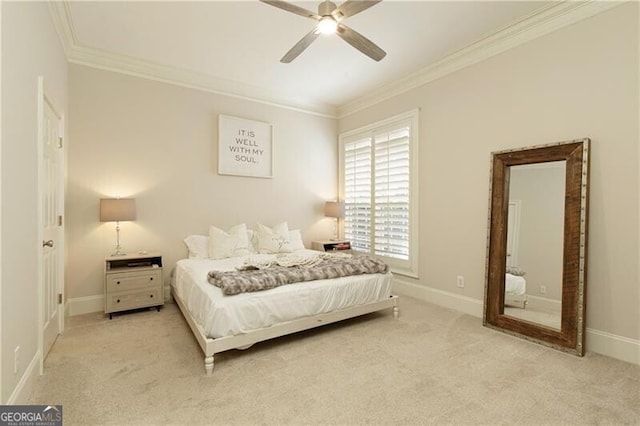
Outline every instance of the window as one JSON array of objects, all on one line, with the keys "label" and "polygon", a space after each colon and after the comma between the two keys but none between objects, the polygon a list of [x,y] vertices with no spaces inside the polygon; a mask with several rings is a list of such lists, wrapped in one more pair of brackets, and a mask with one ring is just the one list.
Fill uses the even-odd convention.
[{"label": "window", "polygon": [[350,241],[353,250],[374,255],[382,258],[397,272],[417,277],[417,169],[415,165],[417,157],[417,133],[418,111],[413,111],[396,117],[340,135],[340,175],[341,197],[345,203],[344,236]]}]

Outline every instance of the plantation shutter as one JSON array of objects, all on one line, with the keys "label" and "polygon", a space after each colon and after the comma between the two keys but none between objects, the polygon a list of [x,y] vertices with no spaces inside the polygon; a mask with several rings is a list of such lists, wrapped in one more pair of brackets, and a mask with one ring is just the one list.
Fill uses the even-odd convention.
[{"label": "plantation shutter", "polygon": [[365,252],[371,252],[371,190],[372,168],[371,162],[372,156],[372,141],[369,136],[361,139],[345,144],[344,153],[344,182],[345,216],[344,226],[345,238],[350,241],[354,250]]},{"label": "plantation shutter", "polygon": [[409,259],[409,232],[410,144],[410,128],[407,124],[384,131],[376,131],[350,142],[345,143],[343,155],[344,160],[345,238],[350,241],[354,250],[404,260]]},{"label": "plantation shutter", "polygon": [[374,203],[375,207],[374,224],[374,254],[405,260],[409,259],[409,175],[410,131],[409,126],[374,135],[375,141]]},{"label": "plantation shutter", "polygon": [[418,135],[419,110],[413,110],[357,129],[340,134],[339,142],[340,150],[340,198],[345,202],[345,215],[342,228],[344,239],[350,241],[352,250],[373,255],[382,259],[396,273],[417,278],[419,267],[418,223],[419,217],[419,195],[417,175]]}]

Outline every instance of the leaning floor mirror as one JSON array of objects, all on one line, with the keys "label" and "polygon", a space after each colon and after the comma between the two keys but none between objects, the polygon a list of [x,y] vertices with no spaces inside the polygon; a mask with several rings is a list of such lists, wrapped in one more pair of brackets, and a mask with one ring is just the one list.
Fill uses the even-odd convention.
[{"label": "leaning floor mirror", "polygon": [[580,356],[584,355],[589,175],[589,138],[492,153],[488,226],[485,299],[483,325]]}]

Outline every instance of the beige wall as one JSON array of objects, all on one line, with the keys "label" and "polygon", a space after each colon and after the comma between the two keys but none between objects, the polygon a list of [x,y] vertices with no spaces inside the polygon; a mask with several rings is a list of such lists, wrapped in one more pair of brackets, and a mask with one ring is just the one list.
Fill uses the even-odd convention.
[{"label": "beige wall", "polygon": [[[0,400],[4,403],[9,399],[31,362],[35,359],[38,348],[38,318],[37,255],[39,251],[37,206],[38,202],[37,173],[37,79],[40,74],[44,77],[45,91],[60,113],[67,113],[67,64],[45,2],[2,2],[2,37],[2,193],[2,232],[1,239],[2,263],[1,350],[2,386]],[[16,375],[13,370],[15,346],[20,346],[20,366]]]},{"label": "beige wall", "polygon": [[[166,278],[177,260],[187,255],[182,239],[191,234],[207,234],[209,224],[226,228],[244,222],[253,229],[258,221],[270,226],[286,219],[291,229],[299,227],[308,246],[312,239],[331,237],[332,220],[323,216],[323,201],[335,199],[337,192],[337,132],[335,120],[148,80],[71,64],[69,71],[70,127],[69,190],[67,196],[68,267],[67,272],[67,294],[69,298],[103,295],[103,260],[115,247],[115,223],[99,223],[98,207],[100,197],[124,196],[136,198],[137,221],[121,223],[121,242],[125,251],[158,250],[165,256]],[[217,175],[217,121],[220,114],[273,123],[274,175],[272,179]]]},{"label": "beige wall", "polygon": [[[420,108],[420,277],[416,284],[483,300],[486,231],[490,152],[499,150],[585,137],[592,138],[591,192],[587,312],[586,327],[634,339],[640,339],[638,248],[639,188],[638,170],[639,166],[639,88],[638,3],[629,3],[530,42],[480,63],[341,119],[338,130],[347,131],[414,108]],[[465,276],[466,288],[456,289],[456,274]]]}]

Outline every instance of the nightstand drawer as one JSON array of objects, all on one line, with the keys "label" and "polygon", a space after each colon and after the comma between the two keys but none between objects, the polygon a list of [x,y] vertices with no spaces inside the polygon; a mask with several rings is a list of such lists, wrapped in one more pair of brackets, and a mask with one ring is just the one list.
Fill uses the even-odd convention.
[{"label": "nightstand drawer", "polygon": [[162,295],[162,289],[158,288],[153,288],[146,291],[127,292],[122,293],[108,294],[106,302],[106,312],[108,313],[137,308],[160,305],[163,304]]},{"label": "nightstand drawer", "polygon": [[107,292],[109,293],[113,292],[134,290],[148,288],[155,288],[162,285],[162,274],[160,269],[157,270],[131,271],[120,273],[108,273],[106,279],[107,283]]}]

